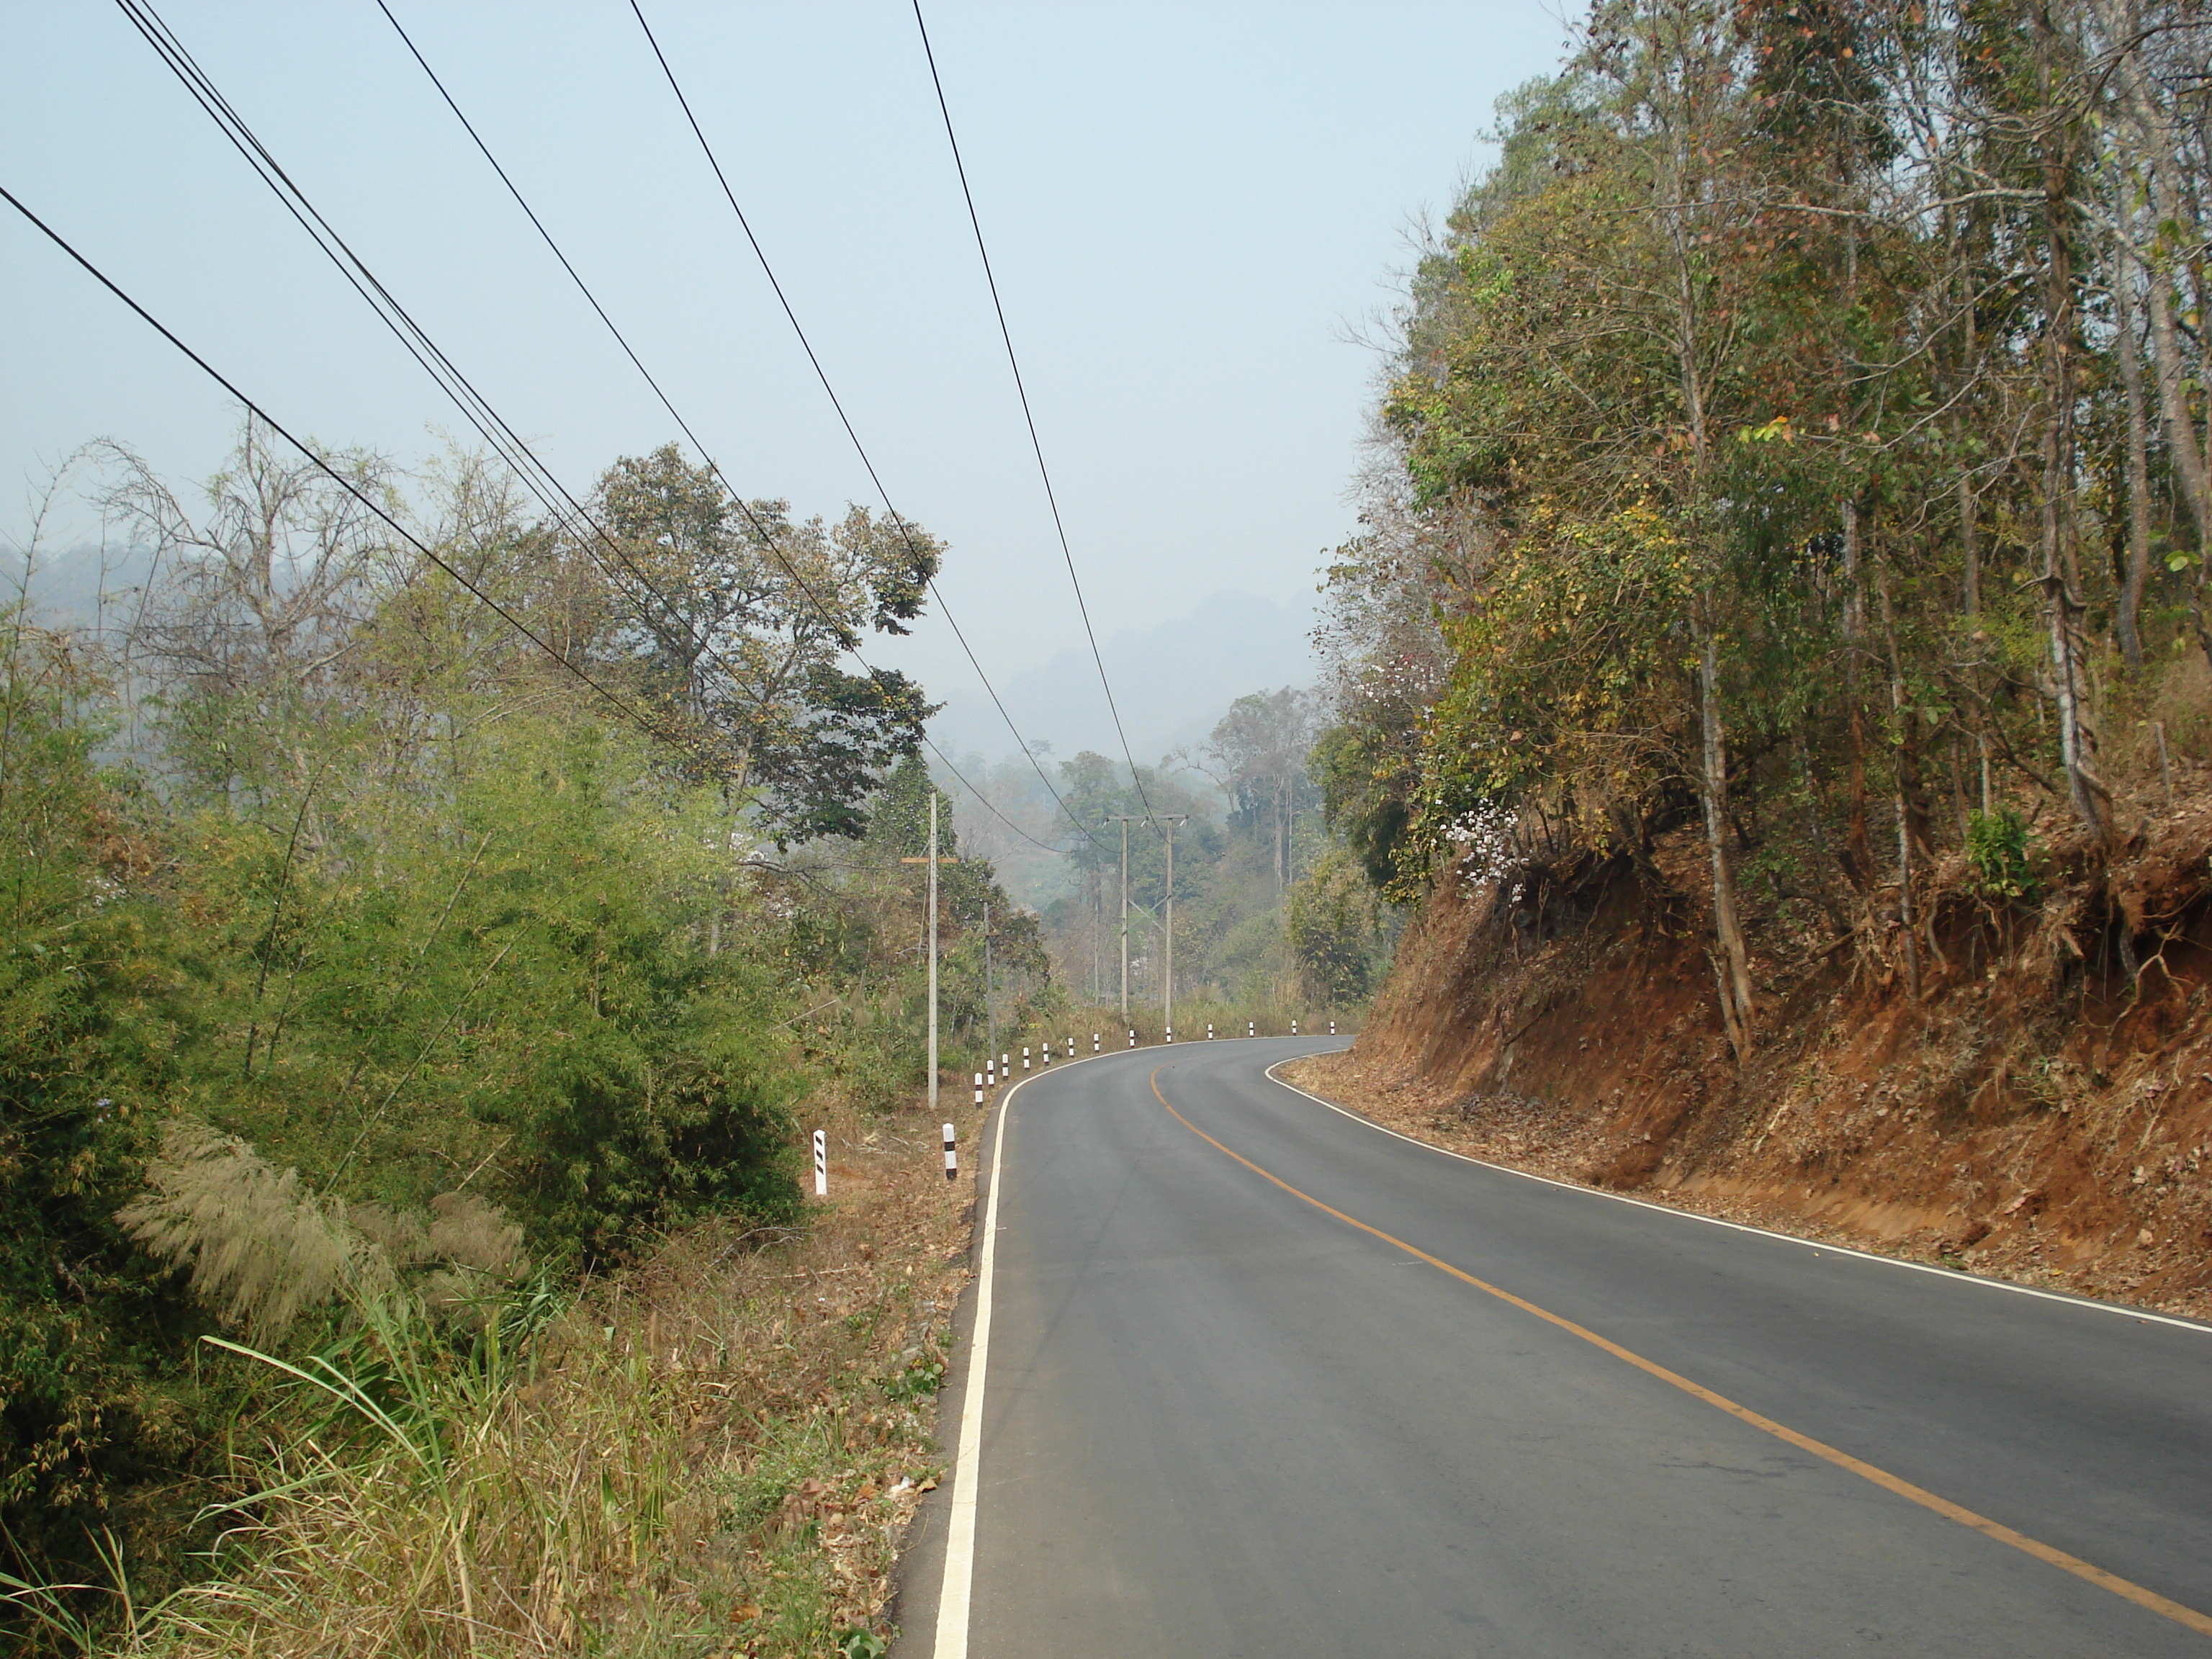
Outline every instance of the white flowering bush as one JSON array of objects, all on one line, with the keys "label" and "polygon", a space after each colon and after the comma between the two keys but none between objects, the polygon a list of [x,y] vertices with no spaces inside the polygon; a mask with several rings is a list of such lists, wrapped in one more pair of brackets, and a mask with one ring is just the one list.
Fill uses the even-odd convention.
[{"label": "white flowering bush", "polygon": [[[1494,801],[1482,801],[1446,825],[1442,834],[1444,841],[1456,848],[1463,890],[1470,893],[1487,884],[1504,885],[1509,877],[1516,877],[1525,863],[1518,842],[1519,814]],[[1524,895],[1524,884],[1516,878],[1508,895],[1510,902],[1517,903]]]}]

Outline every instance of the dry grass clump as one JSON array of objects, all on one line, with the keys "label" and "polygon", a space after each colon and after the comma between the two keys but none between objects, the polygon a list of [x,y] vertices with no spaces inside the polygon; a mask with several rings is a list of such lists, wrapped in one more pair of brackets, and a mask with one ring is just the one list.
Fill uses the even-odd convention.
[{"label": "dry grass clump", "polygon": [[432,1219],[426,1234],[430,1251],[455,1264],[501,1281],[513,1282],[527,1264],[520,1225],[511,1223],[497,1207],[465,1191],[435,1195],[431,1201]]},{"label": "dry grass clump", "polygon": [[346,1207],[305,1186],[296,1170],[277,1170],[243,1140],[188,1119],[172,1125],[147,1176],[151,1191],[119,1211],[117,1218],[134,1238],[174,1267],[191,1267],[190,1292],[231,1327],[264,1344],[276,1340],[307,1310],[342,1294],[358,1303],[386,1301],[398,1294],[402,1274],[428,1263],[437,1267],[413,1292],[432,1312],[450,1319],[480,1310],[487,1297],[520,1280],[529,1264],[521,1229],[494,1205],[464,1191],[434,1197],[428,1217],[369,1203]]},{"label": "dry grass clump", "polygon": [[125,1207],[117,1217],[131,1236],[171,1265],[191,1267],[191,1292],[232,1326],[265,1341],[282,1334],[303,1311],[327,1299],[345,1285],[387,1274],[389,1263],[368,1239],[349,1224],[341,1207],[304,1187],[296,1170],[276,1170],[242,1140],[196,1122],[180,1121],[167,1131],[162,1156],[149,1167],[149,1193]]},{"label": "dry grass clump", "polygon": [[[832,1199],[808,1229],[763,1236],[726,1223],[703,1225],[556,1310],[514,1293],[467,1345],[407,1298],[370,1304],[351,1350],[290,1371],[313,1411],[240,1463],[222,1578],[179,1593],[140,1625],[124,1650],[170,1656],[544,1656],[598,1650],[633,1656],[835,1655],[886,1632],[890,1571],[906,1521],[936,1468],[930,1424],[965,1262],[967,1188],[943,1182],[929,1138],[850,1123],[833,1133]],[[478,1273],[498,1269],[504,1222],[455,1203],[440,1210],[424,1240],[452,1260],[470,1245]]]}]

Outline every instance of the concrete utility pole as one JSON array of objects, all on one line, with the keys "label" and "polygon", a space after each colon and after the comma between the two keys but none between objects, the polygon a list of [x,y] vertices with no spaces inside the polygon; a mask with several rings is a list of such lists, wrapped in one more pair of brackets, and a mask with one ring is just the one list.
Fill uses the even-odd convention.
[{"label": "concrete utility pole", "polygon": [[989,907],[987,899],[982,907],[982,925],[986,971],[987,1053],[994,1055],[997,1053],[993,954]]},{"label": "concrete utility pole", "polygon": [[[933,1112],[937,1109],[939,1092],[939,969],[938,868],[939,863],[959,863],[959,859],[939,859],[939,804],[937,793],[933,784],[930,795],[928,852],[925,858],[901,858],[901,864],[923,864],[927,866],[926,944],[927,967],[927,1058],[928,1107]],[[987,941],[988,927],[987,909],[985,919]]]},{"label": "concrete utility pole", "polygon": [[930,790],[927,878],[928,939],[927,1066],[928,1107],[933,1116],[939,1104],[939,942],[938,897],[939,801],[933,783]]},{"label": "concrete utility pole", "polygon": [[1164,910],[1164,1022],[1165,1035],[1171,1041],[1172,1029],[1173,977],[1174,835],[1176,827],[1188,819],[1188,815],[1160,815],[1159,821],[1166,824],[1166,898]]},{"label": "concrete utility pole", "polygon": [[1109,816],[1103,821],[1118,823],[1121,825],[1120,940],[1121,957],[1120,977],[1120,1012],[1126,1024],[1128,1008],[1128,823],[1146,821],[1144,815]]}]

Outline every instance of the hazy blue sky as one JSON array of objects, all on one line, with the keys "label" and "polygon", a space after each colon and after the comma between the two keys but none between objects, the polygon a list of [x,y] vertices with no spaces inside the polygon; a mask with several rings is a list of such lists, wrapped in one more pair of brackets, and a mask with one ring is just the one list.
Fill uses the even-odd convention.
[{"label": "hazy blue sky", "polygon": [[[1374,361],[1340,335],[1389,301],[1409,216],[1447,206],[1501,92],[1556,63],[1564,30],[1539,3],[993,6],[940,1],[925,9],[1077,559],[1100,633],[1151,630],[1218,592],[1308,600],[1320,552],[1352,528],[1345,501]],[[1073,605],[1023,431],[909,9],[892,2],[707,6],[647,0],[650,18],[897,506],[952,544],[942,589],[994,679],[1039,668],[1081,641]],[[872,493],[623,2],[501,6],[392,0],[392,8],[733,480],[824,514]],[[300,233],[113,7],[94,0],[11,0],[0,9],[0,179],[282,419],[322,439],[420,459],[459,419]],[[323,211],[579,495],[605,462],[676,434],[526,225],[370,0],[252,6],[166,0],[164,17]],[[0,530],[21,534],[23,489],[58,456],[96,434],[124,438],[179,478],[204,475],[222,458],[234,419],[218,392],[9,213],[1,213]],[[876,653],[972,708],[973,674],[934,619],[911,641]],[[1092,731],[1024,731],[1066,754]]]}]

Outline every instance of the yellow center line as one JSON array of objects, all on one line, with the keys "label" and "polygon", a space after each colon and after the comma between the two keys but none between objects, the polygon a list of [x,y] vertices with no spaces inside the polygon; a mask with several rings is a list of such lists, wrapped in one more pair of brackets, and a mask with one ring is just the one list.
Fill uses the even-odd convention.
[{"label": "yellow center line", "polygon": [[1628,1349],[1576,1322],[1480,1278],[1304,1193],[1200,1129],[1168,1101],[1158,1085],[1158,1067],[1147,1079],[1156,1097],[1176,1120],[1207,1143],[1278,1188],[1352,1228],[1366,1233],[1464,1283],[1596,1346],[1613,1357],[1758,1430],[1857,1475],[1896,1495],[2204,1635],[2212,1636],[2211,1617],[1962,1506],[1856,1457],[1773,1420]]}]

